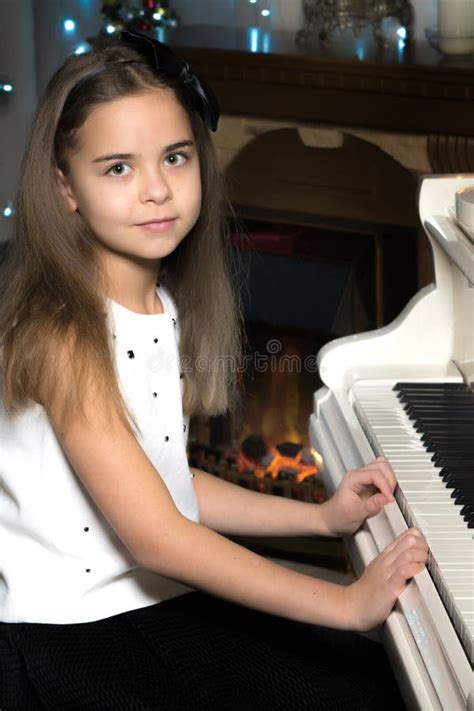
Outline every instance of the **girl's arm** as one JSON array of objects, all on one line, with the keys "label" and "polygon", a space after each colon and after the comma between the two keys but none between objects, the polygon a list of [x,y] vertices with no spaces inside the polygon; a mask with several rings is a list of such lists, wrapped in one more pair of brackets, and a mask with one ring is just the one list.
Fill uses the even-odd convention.
[{"label": "girl's arm", "polygon": [[117,418],[108,414],[106,396],[98,385],[88,392],[82,414],[76,415],[67,430],[62,429],[60,412],[64,402],[64,384],[71,375],[71,358],[59,356],[57,362],[55,402],[49,407],[48,414],[64,451],[76,473],[116,533],[138,562],[151,570],[212,594],[249,607],[300,621],[346,629],[370,629],[386,618],[409,577],[420,571],[427,558],[427,550],[419,536],[404,536],[390,550],[377,558],[370,574],[347,588],[306,576],[273,563],[228,540],[205,526],[191,521],[183,516],[176,507],[163,481],[133,436]]},{"label": "girl's arm", "polygon": [[271,536],[313,536],[317,535],[328,536],[335,535],[330,531],[324,515],[324,506],[261,493],[240,487],[198,469],[190,468],[195,475],[193,482],[198,502],[201,522],[210,528],[226,535]]},{"label": "girl's arm", "polygon": [[320,505],[268,495],[242,488],[194,468],[194,485],[199,504],[200,520],[209,527],[224,534],[237,535],[310,536],[314,535],[335,536],[354,533],[365,519],[378,513],[384,505],[394,500],[393,493],[397,484],[393,471],[385,459],[380,457],[364,467],[347,473],[333,497]]}]

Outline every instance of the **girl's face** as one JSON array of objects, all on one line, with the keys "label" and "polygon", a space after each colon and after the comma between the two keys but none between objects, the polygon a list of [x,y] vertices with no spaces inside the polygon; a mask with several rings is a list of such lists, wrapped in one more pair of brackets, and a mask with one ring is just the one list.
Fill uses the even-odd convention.
[{"label": "girl's face", "polygon": [[122,98],[94,108],[78,132],[78,144],[68,157],[69,173],[66,179],[60,172],[61,190],[71,213],[77,209],[96,236],[98,250],[104,258],[119,255],[123,257],[157,260],[170,254],[185,237],[198,219],[201,205],[201,186],[199,160],[188,115],[170,90],[158,89],[146,93]]}]

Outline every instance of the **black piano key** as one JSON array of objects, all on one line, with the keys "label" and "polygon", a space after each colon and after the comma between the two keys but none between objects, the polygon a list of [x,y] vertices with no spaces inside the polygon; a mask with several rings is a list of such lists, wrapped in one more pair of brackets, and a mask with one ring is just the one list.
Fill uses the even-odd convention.
[{"label": "black piano key", "polygon": [[[447,423],[433,423],[429,425],[429,431],[433,433],[457,433],[469,435],[473,435],[473,425],[468,423],[468,424],[457,423],[453,424]],[[419,425],[414,424],[414,429],[418,432],[424,430],[423,424]]]},{"label": "black piano key", "polygon": [[443,481],[450,482],[456,480],[462,481],[468,483],[471,481],[474,481],[474,476],[471,471],[468,473],[462,470],[452,470],[441,477]]},{"label": "black piano key", "polygon": [[473,491],[468,480],[457,479],[459,480],[451,480],[443,482],[443,483],[447,490],[451,492],[451,498],[455,498],[460,495],[464,493],[469,493]]},{"label": "black piano key", "polygon": [[397,393],[397,398],[401,401],[410,401],[413,403],[431,403],[438,401],[443,404],[454,401],[469,403],[474,394],[466,390],[453,392],[449,391],[433,390],[431,391],[401,391]]},{"label": "black piano key", "polygon": [[471,495],[474,491],[474,487],[470,481],[460,479],[462,480],[450,481],[445,483],[445,485],[448,490],[452,490],[451,495],[453,499],[457,495],[464,494]]},{"label": "black piano key", "polygon": [[425,398],[415,397],[408,395],[399,395],[398,398],[401,404],[411,405],[413,407],[422,407],[428,404],[438,404],[447,407],[467,406],[468,408],[472,407],[470,403],[471,403],[473,396],[472,394],[460,394],[445,396],[431,394]]},{"label": "black piano key", "polygon": [[467,390],[465,384],[461,382],[442,383],[436,382],[427,382],[423,383],[406,381],[407,382],[400,381],[393,386],[393,390],[398,391],[402,390],[405,391],[421,391],[425,392],[436,391],[436,390],[444,392],[451,391]]},{"label": "black piano key", "polygon": [[450,495],[456,505],[462,505],[469,504],[470,506],[474,506],[474,494],[459,493],[456,495]]},{"label": "black piano key", "polygon": [[[422,442],[427,451],[434,451],[439,450],[446,446],[450,447],[452,445],[456,446],[459,449],[463,449],[465,446],[470,447],[470,441],[459,438],[460,439],[438,438],[432,437],[428,438]],[[433,447],[433,450],[429,450],[428,447]]]},{"label": "black piano key", "polygon": [[397,397],[401,403],[405,403],[411,406],[420,407],[439,405],[447,408],[449,405],[473,407],[474,397],[473,393],[466,389],[462,390],[445,390],[439,389],[421,390],[405,390],[397,392]]},{"label": "black piano key", "polygon": [[474,507],[473,507],[469,505],[465,505],[461,510],[461,515],[466,522],[469,522],[470,520],[474,520]]},{"label": "black piano key", "polygon": [[451,498],[454,498],[458,495],[463,494],[470,495],[470,493],[474,492],[474,485],[472,481],[468,480],[459,480],[446,482],[446,489],[452,489]]},{"label": "black piano key", "polygon": [[[448,467],[452,467],[466,469],[472,469],[472,458],[466,460],[466,457],[459,456],[448,457],[442,457],[436,459],[436,465],[441,468]],[[435,461],[435,454],[432,458],[432,461]]]},{"label": "black piano key", "polygon": [[425,445],[427,451],[437,453],[442,456],[457,455],[471,455],[471,458],[474,458],[474,446],[467,442],[461,443],[456,442],[450,443],[445,442],[441,443],[435,443],[428,446]]},{"label": "black piano key", "polygon": [[459,474],[461,476],[474,478],[474,467],[470,466],[466,467],[462,466],[458,466],[453,463],[451,466],[445,466],[441,469],[439,473],[441,477],[443,477],[455,473]]},{"label": "black piano key", "polygon": [[442,481],[444,485],[445,485],[447,489],[455,488],[464,489],[465,487],[469,487],[469,483],[473,479],[466,479],[462,477],[450,476],[446,476],[448,477],[443,477]]},{"label": "black piano key", "polygon": [[474,421],[474,413],[466,415],[464,414],[459,414],[452,412],[450,415],[446,414],[440,414],[434,413],[430,415],[421,416],[415,415],[409,418],[413,421],[419,423],[424,423],[428,426],[431,424],[451,424],[449,425],[462,424],[471,425],[471,434],[474,429],[473,425]]},{"label": "black piano key", "polygon": [[465,442],[470,443],[473,441],[473,437],[471,435],[452,433],[447,434],[439,433],[434,433],[426,432],[421,435],[421,442],[428,444],[432,442],[461,442],[459,443]]},{"label": "black piano key", "polygon": [[468,493],[470,492],[464,493],[466,492],[463,492],[452,498],[454,498],[454,503],[457,505],[465,504],[470,506],[473,507],[474,505],[474,492]]},{"label": "black piano key", "polygon": [[473,508],[474,504],[474,492],[463,492],[453,497],[455,505],[467,505]]},{"label": "black piano key", "polygon": [[446,387],[448,384],[437,383],[439,384],[432,383],[430,387],[426,388],[418,386],[410,387],[406,387],[395,389],[398,397],[402,395],[418,396],[422,397],[424,396],[428,397],[431,395],[445,396],[464,395],[472,395],[473,393],[462,383],[452,383],[457,387]]},{"label": "black piano key", "polygon": [[459,468],[460,469],[451,469],[450,472],[448,467],[442,469],[445,470],[449,470],[441,476],[442,481],[446,483],[455,480],[453,479],[458,479],[462,481],[468,481],[472,479],[472,474],[466,474],[464,470]]},{"label": "black piano key", "polygon": [[470,481],[472,481],[472,477],[467,477],[457,476],[454,474],[449,474],[442,477],[442,481],[447,488],[459,486],[459,487],[463,487],[469,484]]},{"label": "black piano key", "polygon": [[426,414],[426,413],[417,414],[419,412],[415,410],[405,413],[411,422],[417,421],[435,424],[442,423],[466,425],[470,425],[471,429],[471,433],[474,437],[474,410],[468,412],[459,410],[457,413],[451,406],[449,413],[439,411]]},{"label": "black piano key", "polygon": [[460,456],[451,455],[439,457],[435,454],[430,458],[440,470],[444,472],[456,473],[465,471],[472,472],[472,455],[466,455]]},{"label": "black piano key", "polygon": [[463,489],[469,486],[469,484],[472,480],[472,478],[459,477],[452,475],[448,477],[443,482],[448,488],[453,487],[459,487]]},{"label": "black piano key", "polygon": [[413,413],[425,414],[440,413],[450,414],[453,407],[456,413],[472,413],[474,410],[474,401],[472,405],[470,401],[455,403],[451,405],[438,402],[436,400],[422,404],[404,403],[403,406],[404,411],[408,414]]}]

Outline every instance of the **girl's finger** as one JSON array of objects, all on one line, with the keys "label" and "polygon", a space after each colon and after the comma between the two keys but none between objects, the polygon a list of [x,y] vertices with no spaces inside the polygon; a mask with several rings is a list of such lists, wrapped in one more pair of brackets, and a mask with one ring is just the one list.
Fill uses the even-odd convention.
[{"label": "girl's finger", "polygon": [[424,570],[425,566],[423,563],[417,562],[413,562],[404,565],[399,568],[394,572],[392,576],[392,580],[401,583],[407,581]]},{"label": "girl's finger", "polygon": [[388,502],[392,502],[394,500],[392,487],[382,471],[378,468],[365,468],[359,471],[359,475],[357,478],[357,484],[360,486],[374,486],[384,495]]},{"label": "girl's finger", "polygon": [[364,504],[367,516],[370,517],[379,512],[383,506],[387,503],[386,499],[384,495],[380,493],[375,493],[365,500]]},{"label": "girl's finger", "polygon": [[406,549],[397,553],[393,565],[398,568],[406,564],[412,563],[420,563],[425,564],[428,559],[428,553],[426,549],[420,548],[409,548],[411,549]]},{"label": "girl's finger", "polygon": [[389,483],[393,492],[397,485],[397,480],[390,464],[385,457],[379,457],[371,464],[376,464],[379,469],[384,475]]},{"label": "girl's finger", "polygon": [[418,529],[414,528],[410,528],[406,530],[384,549],[383,553],[388,553],[392,551],[405,541],[406,539],[410,539],[410,537],[414,537],[413,542],[423,541],[427,545],[423,535]]}]

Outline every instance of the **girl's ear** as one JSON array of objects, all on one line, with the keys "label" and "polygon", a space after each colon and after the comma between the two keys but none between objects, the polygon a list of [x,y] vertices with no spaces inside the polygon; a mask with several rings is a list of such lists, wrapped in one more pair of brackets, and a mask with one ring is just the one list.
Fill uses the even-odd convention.
[{"label": "girl's ear", "polygon": [[58,188],[63,199],[67,210],[70,214],[77,210],[77,203],[74,197],[72,189],[70,185],[66,179],[62,171],[58,168],[56,168],[56,180]]}]

